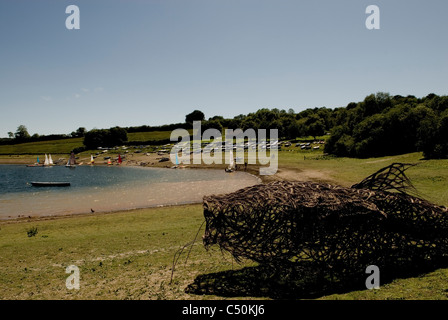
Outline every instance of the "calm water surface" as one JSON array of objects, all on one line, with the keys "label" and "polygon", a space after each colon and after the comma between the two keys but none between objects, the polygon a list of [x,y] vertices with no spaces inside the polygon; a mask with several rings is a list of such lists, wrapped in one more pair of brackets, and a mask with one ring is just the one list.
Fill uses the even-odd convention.
[{"label": "calm water surface", "polygon": [[[204,195],[217,194],[232,192],[244,187],[259,183],[259,179],[243,172],[226,173],[222,170],[171,169],[111,166],[79,166],[74,169],[70,169],[63,166],[45,167],[28,167],[21,165],[0,165],[0,219],[16,218],[20,216],[42,216],[81,213],[90,212],[92,208],[96,212],[120,210],[175,204],[179,204],[201,202]],[[30,185],[35,181],[70,182],[71,187],[52,187],[41,188]]]}]

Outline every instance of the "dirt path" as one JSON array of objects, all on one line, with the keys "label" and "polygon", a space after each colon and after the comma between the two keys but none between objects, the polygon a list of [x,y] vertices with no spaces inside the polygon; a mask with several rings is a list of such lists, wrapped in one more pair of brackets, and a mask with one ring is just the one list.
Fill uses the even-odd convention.
[{"label": "dirt path", "polygon": [[272,176],[260,176],[263,182],[280,181],[309,181],[329,183],[335,183],[336,181],[331,178],[331,172],[327,170],[304,169],[294,168],[279,168],[276,174]]}]

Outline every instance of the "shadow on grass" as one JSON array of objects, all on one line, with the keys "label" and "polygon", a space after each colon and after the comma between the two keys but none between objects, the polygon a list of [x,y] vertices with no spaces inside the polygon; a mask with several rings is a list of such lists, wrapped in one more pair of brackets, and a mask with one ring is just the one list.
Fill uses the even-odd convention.
[{"label": "shadow on grass", "polygon": [[252,267],[247,267],[237,270],[231,270],[214,273],[200,275],[185,289],[185,293],[201,295],[215,295],[225,297],[267,297],[275,299],[304,299],[315,298],[333,293],[344,292],[342,288],[330,280],[324,277],[309,267],[303,266],[296,268],[292,268],[277,270],[271,267],[263,265]]},{"label": "shadow on grass", "polygon": [[[365,282],[369,274],[364,274],[361,276],[348,278],[344,280],[339,280],[331,279],[329,275],[318,271],[310,265],[303,265],[287,268],[280,271],[268,266],[260,265],[253,267],[247,267],[237,270],[231,270],[214,273],[199,275],[185,290],[186,293],[199,295],[214,295],[224,297],[265,297],[275,299],[313,299],[332,294],[342,294],[357,290],[366,290]],[[380,279],[381,285],[387,284],[395,279],[402,278],[415,277],[435,270],[443,266],[439,265],[434,265],[422,268],[408,269],[405,274],[401,268],[401,275],[397,272],[385,274],[383,272]],[[445,263],[444,267],[448,267]]]}]

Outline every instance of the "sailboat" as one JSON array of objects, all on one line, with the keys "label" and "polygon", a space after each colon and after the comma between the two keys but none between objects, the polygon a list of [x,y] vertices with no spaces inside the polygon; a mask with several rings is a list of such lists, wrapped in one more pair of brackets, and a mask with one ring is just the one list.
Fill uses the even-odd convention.
[{"label": "sailboat", "polygon": [[178,168],[179,164],[178,155],[176,152],[175,157],[175,166],[171,167],[174,169]]},{"label": "sailboat", "polygon": [[224,170],[227,172],[233,172],[235,169],[235,165],[233,155],[233,151],[234,150],[230,149],[229,156],[229,166]]},{"label": "sailboat", "polygon": [[46,153],[45,155],[45,160],[43,166],[48,167],[50,167],[54,165],[53,161],[50,154],[49,156],[48,154],[48,157]]},{"label": "sailboat", "polygon": [[37,156],[37,158],[36,163],[28,165],[26,166],[29,167],[41,167],[42,165],[40,163],[39,156]]},{"label": "sailboat", "polygon": [[122,159],[120,153],[118,156],[118,165],[122,164]]},{"label": "sailboat", "polygon": [[66,165],[65,166],[69,168],[76,168],[76,162],[74,153],[72,152],[68,161]]},{"label": "sailboat", "polygon": [[91,156],[90,165],[94,165],[94,159],[92,154]]}]

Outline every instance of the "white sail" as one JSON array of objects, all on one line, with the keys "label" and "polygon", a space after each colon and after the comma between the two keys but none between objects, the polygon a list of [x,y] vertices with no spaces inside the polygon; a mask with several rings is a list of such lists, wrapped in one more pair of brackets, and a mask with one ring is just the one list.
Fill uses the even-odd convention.
[{"label": "white sail", "polygon": [[228,154],[230,154],[229,158],[230,156],[229,163],[229,168],[233,169],[234,168],[234,164],[233,151],[234,150],[230,149],[230,153]]},{"label": "white sail", "polygon": [[48,166],[49,164],[49,160],[47,154],[45,154],[45,157],[44,166]]},{"label": "white sail", "polygon": [[49,159],[49,165],[53,165],[54,164],[50,153],[49,157],[48,161]]}]

